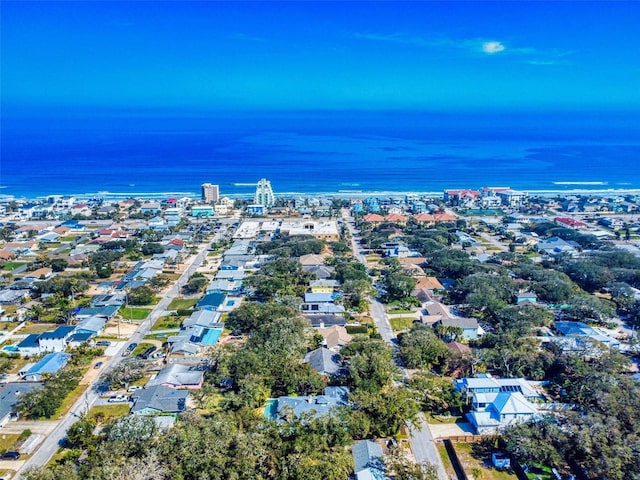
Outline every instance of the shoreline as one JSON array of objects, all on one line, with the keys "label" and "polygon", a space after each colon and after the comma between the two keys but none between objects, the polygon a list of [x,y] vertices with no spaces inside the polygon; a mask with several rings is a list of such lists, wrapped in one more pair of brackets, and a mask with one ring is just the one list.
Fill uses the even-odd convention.
[{"label": "shoreline", "polygon": [[[173,197],[186,197],[196,200],[200,198],[200,194],[195,192],[96,192],[92,193],[63,194],[53,193],[45,195],[31,196],[17,196],[0,193],[0,204],[12,201],[41,201],[53,196],[72,197],[81,200],[88,200],[98,198],[105,200],[122,200],[130,198],[149,200],[161,200]],[[316,192],[274,192],[276,198],[291,198],[295,197],[312,198],[351,198],[355,199],[373,197],[404,197],[408,195],[415,195],[425,198],[443,197],[444,191],[429,191],[373,190],[369,191],[359,190],[340,190],[338,191]],[[590,189],[580,185],[584,188],[563,189],[545,189],[541,190],[529,189],[514,189],[512,190],[526,193],[531,197],[546,197],[576,195],[619,195],[640,194],[640,188],[596,188]],[[228,197],[234,199],[248,199],[253,198],[253,193],[233,193],[225,194],[221,193],[221,197]],[[461,190],[478,190],[482,187],[476,189],[468,187],[464,188],[454,188]]]}]

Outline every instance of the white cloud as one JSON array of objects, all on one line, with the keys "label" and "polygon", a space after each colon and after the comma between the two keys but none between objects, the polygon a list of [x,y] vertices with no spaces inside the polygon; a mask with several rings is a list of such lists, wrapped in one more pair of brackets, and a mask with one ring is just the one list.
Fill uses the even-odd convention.
[{"label": "white cloud", "polygon": [[484,53],[489,54],[494,54],[502,52],[506,50],[505,45],[498,41],[488,41],[483,43],[481,48]]},{"label": "white cloud", "polygon": [[507,56],[522,57],[524,62],[533,65],[559,65],[568,64],[566,60],[559,59],[569,55],[573,52],[556,49],[540,49],[529,46],[507,45],[501,41],[485,37],[465,38],[453,38],[445,36],[434,36],[426,37],[418,35],[412,35],[400,32],[393,33],[356,33],[352,35],[357,39],[387,43],[409,45],[421,48],[428,48],[455,51],[466,51],[468,55],[477,56],[490,56],[498,54]]}]

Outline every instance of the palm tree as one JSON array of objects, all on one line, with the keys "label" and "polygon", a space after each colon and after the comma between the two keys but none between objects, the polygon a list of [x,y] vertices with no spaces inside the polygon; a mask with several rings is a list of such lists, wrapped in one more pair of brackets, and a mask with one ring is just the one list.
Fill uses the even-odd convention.
[{"label": "palm tree", "polygon": [[27,317],[32,321],[39,321],[44,312],[44,308],[39,304],[35,304],[28,309],[27,313]]}]

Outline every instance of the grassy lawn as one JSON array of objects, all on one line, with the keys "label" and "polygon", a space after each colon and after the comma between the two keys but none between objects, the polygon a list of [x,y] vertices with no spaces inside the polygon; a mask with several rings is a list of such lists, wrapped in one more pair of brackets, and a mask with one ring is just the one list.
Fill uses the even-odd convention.
[{"label": "grassy lawn", "polygon": [[9,331],[16,327],[19,324],[16,322],[2,322],[0,325],[0,329],[5,331]]},{"label": "grassy lawn", "polygon": [[517,480],[518,477],[513,473],[497,470],[490,466],[490,457],[480,457],[473,452],[473,444],[466,443],[454,442],[453,444],[459,459],[468,475],[471,474],[476,478],[481,478],[484,480]]},{"label": "grassy lawn", "polygon": [[8,261],[10,262],[6,262],[2,267],[2,270],[9,271],[11,271],[21,266],[26,264],[28,262]]},{"label": "grassy lawn", "polygon": [[404,330],[409,329],[413,326],[414,318],[389,318],[389,321],[393,330],[396,331],[400,331]]},{"label": "grassy lawn", "polygon": [[67,414],[70,409],[75,403],[84,393],[89,386],[80,384],[73,390],[69,393],[61,405],[56,411],[52,418],[56,418],[61,419]]},{"label": "grassy lawn", "polygon": [[465,421],[464,417],[458,416],[434,416],[430,414],[426,413],[425,416],[427,419],[427,423],[432,424],[451,424],[456,423],[459,421],[463,422]]},{"label": "grassy lawn", "polygon": [[183,317],[179,316],[163,316],[158,319],[154,324],[151,329],[151,331],[163,330],[172,329],[179,329],[183,319]]},{"label": "grassy lawn", "polygon": [[193,299],[188,299],[174,298],[171,302],[167,308],[167,310],[174,310],[189,309],[193,307],[197,303],[198,299],[197,298]]},{"label": "grassy lawn", "polygon": [[156,346],[150,343],[143,343],[145,342],[141,343],[135,348],[131,354],[131,356],[136,356],[136,355],[144,353],[145,350],[150,347],[154,346]]},{"label": "grassy lawn", "polygon": [[220,405],[224,397],[221,393],[215,392],[205,398],[203,408],[197,410],[204,415],[209,414],[220,411]]},{"label": "grassy lawn", "polygon": [[37,334],[57,328],[60,325],[53,323],[28,323],[16,333],[23,334]]},{"label": "grassy lawn", "polygon": [[92,407],[88,415],[88,419],[101,419],[98,421],[102,422],[114,420],[122,417],[128,414],[131,407],[129,403],[124,403],[122,404],[104,405]]},{"label": "grassy lawn", "polygon": [[4,452],[12,449],[12,448],[16,442],[20,435],[18,434],[2,434],[0,437],[0,452]]},{"label": "grassy lawn", "polygon": [[80,236],[81,235],[66,235],[68,236],[64,236],[59,239],[62,242],[70,242],[76,240],[76,238]]},{"label": "grassy lawn", "polygon": [[436,443],[439,455],[440,455],[446,473],[449,478],[456,478],[455,470],[454,469],[446,449],[443,443]]},{"label": "grassy lawn", "polygon": [[120,314],[124,319],[131,320],[142,320],[146,319],[152,310],[151,308],[131,307],[124,307],[120,309]]},{"label": "grassy lawn", "polygon": [[387,312],[390,314],[413,314],[417,311],[414,309],[415,310],[398,309],[392,308]]},{"label": "grassy lawn", "polygon": [[8,372],[8,373],[15,374],[19,373],[20,369],[26,365],[28,362],[29,364],[29,359],[23,358],[14,358],[16,359],[12,359],[12,367]]}]

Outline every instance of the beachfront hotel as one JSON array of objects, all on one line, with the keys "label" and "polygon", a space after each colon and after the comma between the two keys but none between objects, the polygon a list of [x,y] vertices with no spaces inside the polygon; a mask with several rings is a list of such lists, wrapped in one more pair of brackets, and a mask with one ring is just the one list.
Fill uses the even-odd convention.
[{"label": "beachfront hotel", "polygon": [[219,199],[219,186],[208,183],[204,183],[201,187],[202,187],[202,198],[204,202],[209,203],[217,203]]},{"label": "beachfront hotel", "polygon": [[273,191],[271,185],[270,181],[266,179],[261,179],[258,183],[256,189],[254,200],[254,205],[261,205],[266,208],[272,207],[275,203],[275,199]]}]

